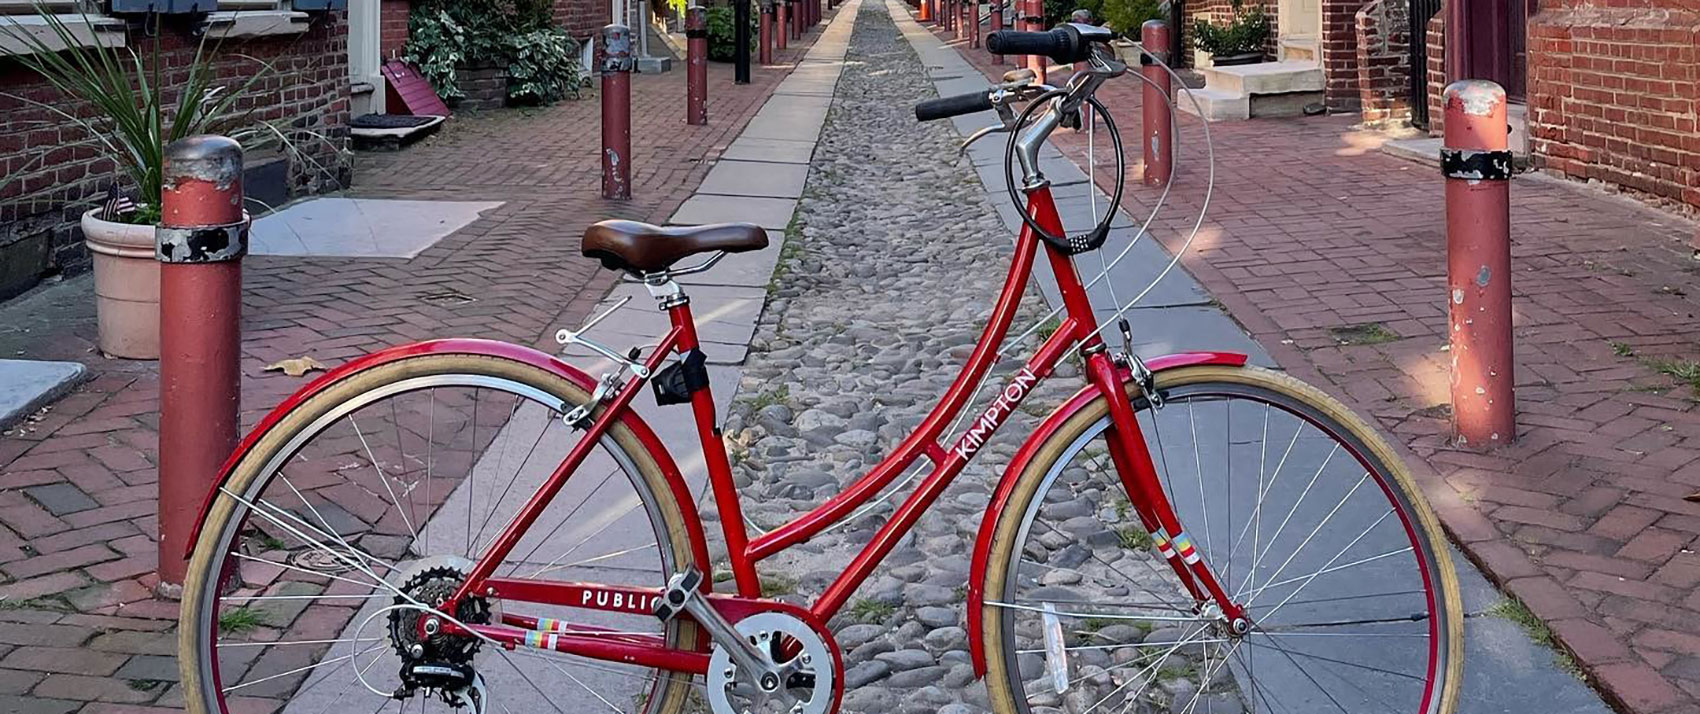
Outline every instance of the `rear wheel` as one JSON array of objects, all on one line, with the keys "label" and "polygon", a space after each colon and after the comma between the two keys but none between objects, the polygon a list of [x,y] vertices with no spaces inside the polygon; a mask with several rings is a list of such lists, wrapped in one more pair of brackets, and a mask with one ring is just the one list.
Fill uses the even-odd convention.
[{"label": "rear wheel", "polygon": [[1171,370],[1157,376],[1160,409],[1137,397],[1134,405],[1166,494],[1205,563],[1252,622],[1249,632],[1234,632],[1214,602],[1196,603],[1145,532],[1107,455],[1108,404],[1098,400],[1070,419],[1024,471],[997,523],[986,580],[982,630],[988,664],[988,690],[999,713],[1189,712],[1222,714],[1240,712],[1450,714],[1460,681],[1462,612],[1454,574],[1439,525],[1399,460],[1370,428],[1336,401],[1297,380],[1264,369],[1209,366]]},{"label": "rear wheel", "polygon": [[[560,376],[527,364],[486,356],[450,354],[407,358],[351,375],[308,399],[265,433],[218,491],[192,558],[183,601],[180,649],[186,708],[194,714],[449,711],[472,688],[448,685],[477,677],[484,712],[573,714],[598,710],[660,714],[680,710],[695,685],[684,675],[523,647],[511,651],[473,638],[420,637],[416,621],[455,591],[474,562],[584,434],[562,423],[561,413],[589,400],[585,392]],[[683,513],[656,461],[629,430],[616,424],[495,572],[504,576],[656,587],[690,564],[693,551]],[[466,623],[498,623],[508,616],[553,618],[558,628],[659,637],[678,648],[693,648],[699,631],[686,617],[664,625],[648,614],[619,614],[480,598],[446,614]],[[433,679],[422,672],[449,672]]]}]

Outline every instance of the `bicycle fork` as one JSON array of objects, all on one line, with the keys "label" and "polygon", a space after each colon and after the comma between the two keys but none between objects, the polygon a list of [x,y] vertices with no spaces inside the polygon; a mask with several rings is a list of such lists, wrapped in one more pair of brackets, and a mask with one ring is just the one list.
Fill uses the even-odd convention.
[{"label": "bicycle fork", "polygon": [[1122,380],[1114,362],[1104,348],[1087,355],[1088,380],[1107,398],[1112,425],[1106,434],[1112,462],[1142,524],[1151,534],[1160,553],[1175,572],[1201,610],[1213,600],[1229,629],[1236,635],[1247,633],[1253,625],[1242,608],[1231,599],[1191,541],[1162,488],[1155,466],[1132,405],[1122,388]]}]

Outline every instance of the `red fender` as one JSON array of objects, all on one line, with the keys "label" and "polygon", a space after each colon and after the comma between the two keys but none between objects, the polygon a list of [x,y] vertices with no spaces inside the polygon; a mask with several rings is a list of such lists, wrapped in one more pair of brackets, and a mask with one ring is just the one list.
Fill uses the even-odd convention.
[{"label": "red fender", "polygon": [[[1020,475],[1024,473],[1040,447],[1055,435],[1068,420],[1101,395],[1089,384],[1054,410],[1026,441],[1009,463],[988,505],[974,548],[967,592],[967,621],[971,652],[976,675],[983,678],[987,670],[982,633],[983,580],[988,564],[995,525],[1009,501]],[[1248,358],[1244,354],[1224,352],[1189,352],[1163,356],[1145,362],[1153,372],[1198,365],[1244,366]],[[1124,382],[1131,380],[1131,373],[1124,367],[1117,371]]]},{"label": "red fender", "polygon": [[[258,440],[289,412],[311,397],[357,372],[414,357],[439,354],[470,354],[507,359],[543,369],[571,382],[588,393],[594,391],[597,381],[584,372],[544,352],[504,342],[475,339],[444,339],[398,346],[366,355],[337,367],[303,387],[268,413],[254,429],[247,434],[222,467],[215,483],[222,484]],[[628,428],[655,459],[683,513],[696,566],[702,572],[711,572],[704,535],[693,497],[666,447],[635,411],[628,409],[620,416],[620,423]],[[207,495],[195,522],[195,537],[185,547],[185,558],[190,556],[217,492],[214,488]]]}]

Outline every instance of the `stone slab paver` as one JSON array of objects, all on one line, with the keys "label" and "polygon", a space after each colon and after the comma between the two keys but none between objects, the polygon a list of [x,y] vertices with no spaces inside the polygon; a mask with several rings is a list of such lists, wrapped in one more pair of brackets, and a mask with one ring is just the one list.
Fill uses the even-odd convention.
[{"label": "stone slab paver", "polygon": [[435,243],[474,222],[485,212],[500,207],[501,202],[419,201],[330,197],[313,197],[292,204],[253,222],[250,253],[254,255],[373,258],[414,258]]},{"label": "stone slab paver", "polygon": [[[1217,185],[1199,242],[1186,253],[1183,265],[1285,369],[1334,393],[1396,437],[1453,537],[1488,578],[1549,622],[1608,700],[1636,712],[1691,711],[1700,686],[1674,639],[1700,630],[1659,603],[1675,603],[1670,584],[1693,585],[1677,573],[1697,572],[1684,545],[1700,534],[1691,521],[1700,511],[1676,498],[1693,491],[1684,469],[1699,456],[1681,435],[1693,430],[1693,401],[1664,394],[1682,390],[1657,376],[1645,355],[1681,356],[1695,314],[1685,290],[1668,288],[1687,280],[1692,222],[1544,177],[1526,176],[1512,183],[1521,444],[1491,455],[1462,451],[1445,443],[1447,395],[1441,183],[1431,167],[1402,162],[1375,151],[1385,138],[1351,128],[1351,117],[1213,123]],[[1531,706],[1540,711],[1597,711],[1600,705],[1574,693],[1575,679],[1550,667],[1512,667],[1512,663],[1542,663],[1542,656],[1510,654],[1507,627],[1474,627],[1469,646],[1500,670],[1469,673],[1467,700],[1492,710],[1496,697],[1547,697]],[[1196,117],[1182,116],[1174,212],[1159,217],[1152,231],[1171,253],[1180,248],[1204,200],[1200,130]],[[1343,344],[1331,331],[1372,322],[1387,326],[1399,339],[1378,345]],[[1098,96],[1124,116],[1138,116],[1141,84],[1109,83]],[[1085,161],[1084,138],[1060,133],[1052,142],[1074,161]],[[1002,74],[986,54],[957,47],[987,78]],[[1645,552],[1628,545],[1652,526]],[[1136,198],[1147,190],[1131,179],[1125,189]],[[1618,356],[1615,341],[1643,355]],[[1464,565],[1465,584],[1480,580]]]},{"label": "stone slab paver", "polygon": [[751,161],[721,160],[709,173],[698,190],[699,194],[785,198],[797,198],[801,196],[807,172],[806,164]]},{"label": "stone slab paver", "polygon": [[732,143],[722,155],[723,159],[732,160],[783,163],[808,164],[815,146],[814,142],[804,141],[790,141],[779,139],[760,139],[751,137],[738,139]]},{"label": "stone slab paver", "polygon": [[87,370],[82,364],[74,362],[0,359],[0,431],[29,416],[41,407],[66,393],[87,376]]}]

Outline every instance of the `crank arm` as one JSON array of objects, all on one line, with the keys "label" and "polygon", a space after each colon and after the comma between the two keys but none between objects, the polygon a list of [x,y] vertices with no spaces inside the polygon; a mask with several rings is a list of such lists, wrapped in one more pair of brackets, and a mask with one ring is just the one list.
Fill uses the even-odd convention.
[{"label": "crank arm", "polygon": [[731,623],[702,596],[699,589],[703,575],[694,568],[675,575],[670,579],[662,597],[654,607],[655,615],[665,623],[682,612],[690,616],[707,630],[713,643],[727,649],[728,654],[738,667],[760,677],[776,676],[765,662],[765,658],[754,645],[738,633]]}]

